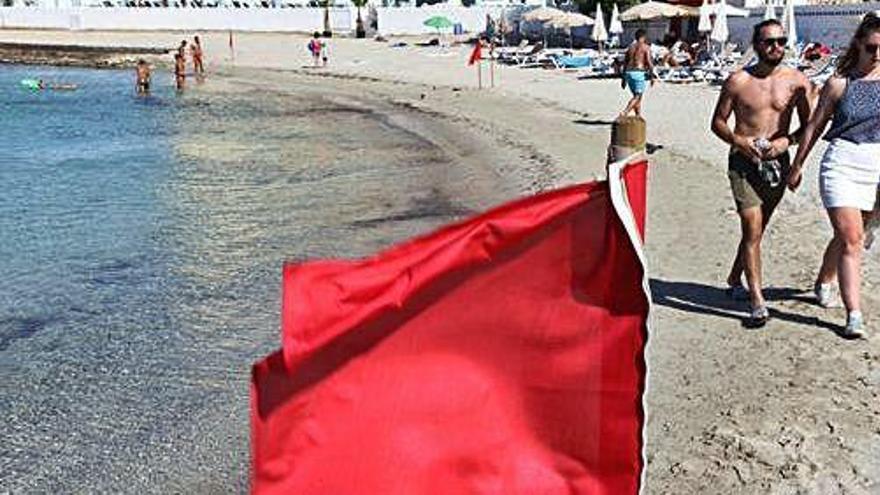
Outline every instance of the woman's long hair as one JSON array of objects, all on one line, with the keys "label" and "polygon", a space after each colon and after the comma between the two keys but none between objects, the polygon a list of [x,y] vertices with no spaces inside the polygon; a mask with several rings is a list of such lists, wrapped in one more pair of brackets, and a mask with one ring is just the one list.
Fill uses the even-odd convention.
[{"label": "woman's long hair", "polygon": [[875,12],[871,12],[865,15],[854,35],[845,54],[840,57],[837,63],[837,74],[845,77],[850,75],[857,67],[859,59],[859,42],[864,40],[871,34],[876,31],[880,31],[880,18]]}]

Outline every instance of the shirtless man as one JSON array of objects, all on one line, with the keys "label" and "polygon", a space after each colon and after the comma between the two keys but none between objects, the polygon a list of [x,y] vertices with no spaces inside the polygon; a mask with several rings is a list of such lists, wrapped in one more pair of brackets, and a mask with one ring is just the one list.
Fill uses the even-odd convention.
[{"label": "shirtless man", "polygon": [[136,92],[141,95],[149,93],[151,75],[149,66],[143,58],[137,61],[136,72]]},{"label": "shirtless man", "polygon": [[624,66],[620,87],[624,88],[628,86],[633,95],[625,108],[621,113],[619,117],[626,117],[632,110],[637,116],[641,116],[641,106],[642,96],[646,89],[648,78],[653,87],[655,80],[652,59],[645,29],[638,29],[635,34],[635,39],[628,49],[625,55]]},{"label": "shirtless man", "polygon": [[199,37],[198,36],[194,36],[193,42],[190,47],[194,71],[198,76],[204,76],[203,57],[203,52]]},{"label": "shirtless man", "polygon": [[[754,50],[758,57],[758,64],[732,74],[724,84],[712,120],[712,132],[731,146],[728,162],[728,174],[741,225],[741,240],[727,279],[728,293],[734,298],[750,300],[750,318],[746,323],[754,327],[762,326],[770,316],[762,292],[761,240],[765,229],[784,192],[790,163],[788,148],[797,142],[810,115],[809,93],[811,84],[802,72],[781,65],[787,39],[781,24],[775,20],[767,20],[755,25],[752,40]],[[794,133],[789,133],[793,111],[797,109],[800,128]],[[732,112],[735,116],[735,128],[731,131],[727,122]],[[749,292],[742,286],[741,277],[745,271]]]},{"label": "shirtless man", "polygon": [[185,60],[183,56],[179,54],[175,54],[175,64],[174,73],[175,73],[176,89],[180,91],[184,89],[185,81]]}]

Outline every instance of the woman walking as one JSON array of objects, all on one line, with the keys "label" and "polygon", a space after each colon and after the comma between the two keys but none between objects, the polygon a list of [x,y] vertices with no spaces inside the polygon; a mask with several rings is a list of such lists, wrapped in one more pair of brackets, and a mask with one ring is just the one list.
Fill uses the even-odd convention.
[{"label": "woman walking", "polygon": [[834,230],[834,236],[827,247],[815,287],[815,293],[820,304],[827,307],[833,302],[831,287],[836,274],[839,280],[841,295],[848,314],[843,336],[851,338],[864,337],[865,331],[860,305],[861,261],[864,238],[864,225],[875,205],[880,174],[880,17],[870,12],[861,22],[846,53],[839,60],[836,74],[826,84],[821,93],[818,107],[806,127],[802,146],[798,149],[788,180],[789,186],[793,191],[799,185],[804,161],[831,119],[833,124],[824,137],[830,143],[821,161],[819,180],[821,196]]}]

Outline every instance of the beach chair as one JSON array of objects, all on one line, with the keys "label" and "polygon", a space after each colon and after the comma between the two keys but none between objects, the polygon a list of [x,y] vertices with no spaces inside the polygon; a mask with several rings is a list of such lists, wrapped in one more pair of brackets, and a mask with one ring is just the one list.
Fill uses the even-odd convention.
[{"label": "beach chair", "polygon": [[501,49],[496,48],[497,55],[496,60],[502,63],[509,64],[518,64],[521,58],[525,57],[532,53],[535,49],[535,45],[530,45],[528,40],[522,40],[519,45],[511,47],[505,47]]},{"label": "beach chair", "polygon": [[538,42],[528,49],[516,54],[513,58],[513,62],[517,65],[522,66],[531,63],[535,63],[541,56],[545,50],[542,42]]},{"label": "beach chair", "polygon": [[533,55],[523,60],[518,66],[522,68],[534,68],[555,69],[560,68],[558,61],[560,57],[570,56],[570,50],[555,48],[553,49],[544,49]]},{"label": "beach chair", "polygon": [[554,65],[559,69],[579,69],[592,67],[593,63],[593,58],[586,55],[561,55],[563,56],[553,57]]},{"label": "beach chair", "polygon": [[502,61],[522,52],[528,48],[528,40],[524,39],[516,46],[496,47],[494,53],[496,60]]}]

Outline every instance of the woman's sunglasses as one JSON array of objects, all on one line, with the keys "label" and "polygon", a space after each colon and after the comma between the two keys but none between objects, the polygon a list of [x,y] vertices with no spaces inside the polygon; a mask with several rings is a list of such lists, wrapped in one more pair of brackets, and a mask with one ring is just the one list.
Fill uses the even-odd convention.
[{"label": "woman's sunglasses", "polygon": [[784,47],[788,43],[788,38],[783,36],[784,37],[777,37],[765,38],[761,40],[762,43],[768,46],[776,45]]},{"label": "woman's sunglasses", "polygon": [[877,53],[880,49],[880,45],[876,44],[864,44],[863,47],[865,53],[871,55]]}]

